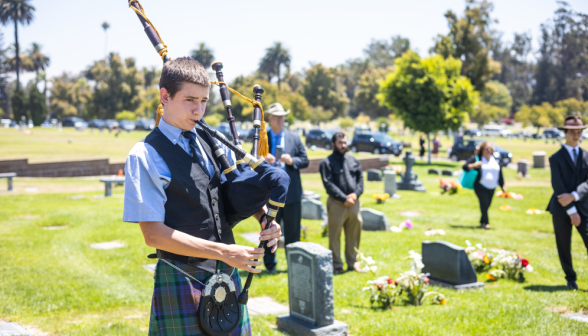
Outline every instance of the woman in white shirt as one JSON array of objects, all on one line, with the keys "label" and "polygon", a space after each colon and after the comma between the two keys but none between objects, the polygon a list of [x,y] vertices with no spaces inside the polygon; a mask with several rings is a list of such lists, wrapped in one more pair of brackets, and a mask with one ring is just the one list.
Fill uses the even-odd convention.
[{"label": "woman in white shirt", "polygon": [[473,169],[478,170],[478,175],[474,183],[474,190],[478,198],[482,215],[480,222],[481,227],[485,229],[490,229],[488,214],[488,210],[491,204],[495,189],[500,186],[504,193],[506,190],[502,170],[502,168],[493,156],[494,150],[492,143],[488,142],[484,142],[479,145],[477,154],[468,159],[462,168],[466,171]]}]

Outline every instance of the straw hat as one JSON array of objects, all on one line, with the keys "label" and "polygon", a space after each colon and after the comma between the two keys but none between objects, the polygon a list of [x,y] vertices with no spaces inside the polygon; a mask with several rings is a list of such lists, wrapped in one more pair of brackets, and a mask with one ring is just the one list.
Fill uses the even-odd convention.
[{"label": "straw hat", "polygon": [[267,110],[264,112],[267,113],[270,115],[279,116],[284,116],[290,113],[290,110],[286,111],[284,110],[283,106],[279,103],[276,102],[269,105]]}]

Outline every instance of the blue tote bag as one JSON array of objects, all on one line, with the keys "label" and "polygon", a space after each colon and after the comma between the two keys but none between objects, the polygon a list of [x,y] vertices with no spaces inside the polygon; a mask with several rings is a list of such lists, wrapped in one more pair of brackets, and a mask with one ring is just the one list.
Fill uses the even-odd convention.
[{"label": "blue tote bag", "polygon": [[[474,169],[469,170],[471,171],[462,171],[458,179],[458,181],[464,189],[465,188],[470,189],[474,189],[474,183],[477,177],[479,172]],[[475,157],[476,162],[480,160],[479,159],[477,155]]]}]

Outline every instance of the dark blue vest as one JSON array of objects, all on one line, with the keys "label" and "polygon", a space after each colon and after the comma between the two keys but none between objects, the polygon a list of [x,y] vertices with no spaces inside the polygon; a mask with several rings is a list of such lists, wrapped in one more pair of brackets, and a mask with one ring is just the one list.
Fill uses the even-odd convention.
[{"label": "dark blue vest", "polygon": [[[227,244],[235,244],[231,226],[226,223],[222,197],[220,192],[221,182],[219,165],[212,153],[207,137],[203,130],[197,129],[197,135],[200,143],[209,160],[214,165],[214,175],[209,179],[197,162],[178,145],[175,145],[156,127],[145,139],[145,143],[151,145],[163,159],[171,172],[171,181],[165,191],[167,199],[165,206],[165,224],[171,228],[199,238],[214,242],[221,242]],[[190,264],[212,273],[216,271],[216,260],[190,257],[186,261]],[[163,251],[168,256],[173,253]],[[157,254],[161,256],[161,250]]]}]

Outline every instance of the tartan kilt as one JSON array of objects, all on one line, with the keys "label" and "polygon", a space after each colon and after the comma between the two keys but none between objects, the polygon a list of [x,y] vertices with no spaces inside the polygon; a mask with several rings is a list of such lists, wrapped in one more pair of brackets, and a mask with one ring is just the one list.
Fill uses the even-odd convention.
[{"label": "tartan kilt", "polygon": [[[154,290],[153,294],[149,330],[149,336],[191,336],[206,335],[199,326],[197,313],[202,293],[203,286],[162,261],[158,260],[154,276]],[[246,305],[240,305],[242,317],[238,326],[229,336],[251,336],[251,329],[248,311]],[[213,274],[193,266],[171,260],[167,261],[204,283]],[[237,290],[237,298],[242,289],[240,277],[236,269],[232,276],[232,278]],[[227,274],[231,272],[233,268],[221,262],[221,271]]]}]

